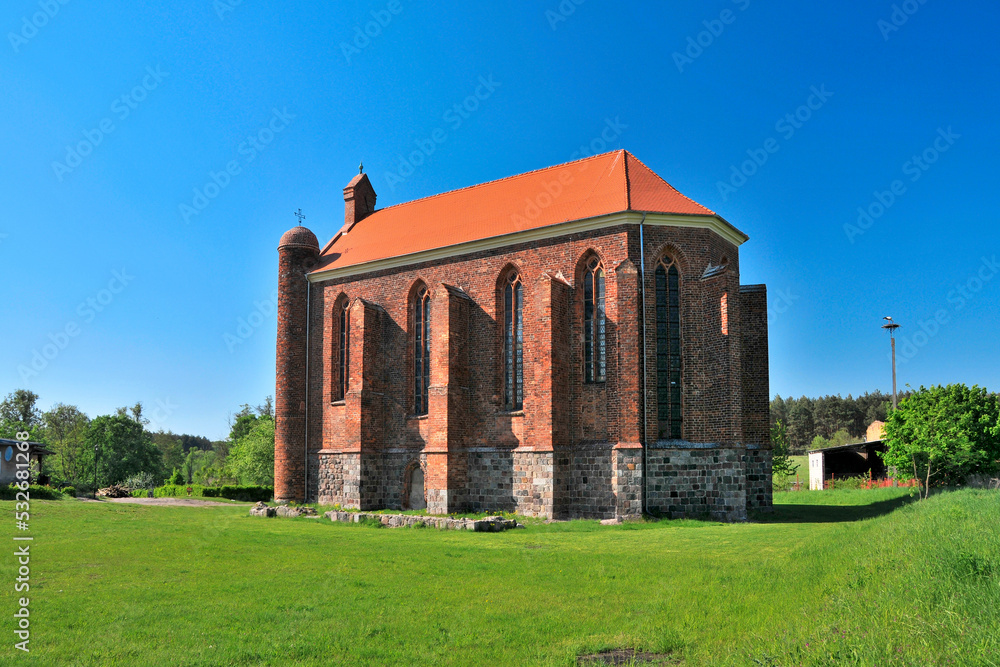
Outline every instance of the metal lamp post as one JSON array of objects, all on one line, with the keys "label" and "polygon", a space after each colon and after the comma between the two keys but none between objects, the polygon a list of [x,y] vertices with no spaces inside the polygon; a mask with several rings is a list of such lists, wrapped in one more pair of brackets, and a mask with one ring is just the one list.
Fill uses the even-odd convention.
[{"label": "metal lamp post", "polygon": [[886,329],[890,332],[891,345],[892,375],[893,407],[894,411],[897,407],[897,390],[896,373],[895,348],[894,331],[901,326],[894,322],[891,316],[887,316],[882,318],[888,322],[881,327]]},{"label": "metal lamp post", "polygon": [[98,487],[97,484],[97,471],[98,459],[99,445],[95,443],[94,449],[95,453],[95,458],[94,481],[94,485],[95,495]]}]

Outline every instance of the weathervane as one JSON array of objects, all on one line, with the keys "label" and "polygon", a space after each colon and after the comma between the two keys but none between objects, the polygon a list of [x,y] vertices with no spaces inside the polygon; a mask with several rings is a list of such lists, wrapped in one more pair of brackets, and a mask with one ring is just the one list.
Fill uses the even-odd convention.
[{"label": "weathervane", "polygon": [[363,160],[360,164],[359,162],[359,175],[363,173]]},{"label": "weathervane", "polygon": [[306,216],[303,214],[301,208],[299,208],[294,214],[298,219],[298,223],[300,227],[302,224],[302,220],[304,220]]}]

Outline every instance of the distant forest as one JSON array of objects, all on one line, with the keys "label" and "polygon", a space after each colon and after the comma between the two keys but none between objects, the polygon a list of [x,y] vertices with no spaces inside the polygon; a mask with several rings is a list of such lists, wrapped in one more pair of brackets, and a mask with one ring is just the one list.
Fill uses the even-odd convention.
[{"label": "distant forest", "polygon": [[[770,418],[772,427],[779,419],[785,424],[792,452],[797,453],[831,444],[862,441],[869,423],[877,420],[885,421],[888,408],[891,404],[892,396],[877,390],[854,398],[850,395],[843,399],[840,395],[825,396],[814,398],[803,397],[797,398],[776,396],[770,403]],[[899,401],[910,392],[898,394]]]}]

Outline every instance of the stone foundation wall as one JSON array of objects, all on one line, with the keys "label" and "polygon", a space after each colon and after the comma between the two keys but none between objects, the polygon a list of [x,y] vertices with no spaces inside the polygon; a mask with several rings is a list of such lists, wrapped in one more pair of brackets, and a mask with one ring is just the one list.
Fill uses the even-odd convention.
[{"label": "stone foundation wall", "polygon": [[554,456],[552,452],[513,451],[513,487],[516,512],[523,515],[552,518],[554,514]]},{"label": "stone foundation wall", "polygon": [[318,502],[324,504],[337,504],[346,508],[360,509],[360,490],[361,458],[360,454],[350,453],[348,454],[319,454],[318,478]]},{"label": "stone foundation wall", "polygon": [[[572,450],[552,453],[478,447],[463,454],[467,463],[465,488],[448,491],[459,495],[458,509],[476,512],[515,512],[528,516],[556,518],[606,518],[642,516],[643,508],[643,449],[613,448],[610,443],[591,443]],[[647,504],[651,512],[672,518],[706,516],[729,521],[746,520],[748,509],[765,509],[771,507],[771,450],[706,446],[666,447],[648,448]],[[362,510],[402,508],[406,491],[406,471],[416,461],[426,469],[426,455],[409,450],[359,454],[321,454],[317,456],[316,492],[320,503]]]},{"label": "stone foundation wall", "polygon": [[746,456],[747,502],[747,510],[758,510],[769,511],[773,510],[772,461],[772,451],[768,449],[747,449]]},{"label": "stone foundation wall", "polygon": [[557,453],[558,477],[556,504],[556,514],[558,518],[611,518],[615,516],[615,503],[614,476],[611,463],[613,452],[611,443],[604,442],[582,445],[573,451]]},{"label": "stone foundation wall", "polygon": [[745,520],[747,499],[744,463],[744,450],[728,448],[672,448],[650,448],[647,452],[648,478],[647,482],[648,510],[672,518],[694,517],[708,515],[719,520],[734,521]]},{"label": "stone foundation wall", "polygon": [[515,505],[513,490],[513,453],[510,449],[497,450],[478,448],[468,452],[467,487],[466,503],[469,510],[475,512],[514,511]]},{"label": "stone foundation wall", "polygon": [[616,449],[612,451],[613,467],[613,474],[615,497],[615,508],[614,517],[641,517],[643,513],[643,449]]}]

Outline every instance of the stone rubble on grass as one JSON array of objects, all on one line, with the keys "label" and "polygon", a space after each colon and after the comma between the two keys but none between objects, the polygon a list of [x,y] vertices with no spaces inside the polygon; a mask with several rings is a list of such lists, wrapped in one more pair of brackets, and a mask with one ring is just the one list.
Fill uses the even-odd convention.
[{"label": "stone rubble on grass", "polygon": [[314,508],[305,506],[301,507],[293,507],[284,505],[280,505],[276,509],[277,516],[282,517],[290,517],[292,518],[302,516],[316,516],[317,512]]},{"label": "stone rubble on grass", "polygon": [[276,516],[276,508],[272,507],[261,501],[259,501],[249,510],[250,516],[257,516],[272,517]]},{"label": "stone rubble on grass", "polygon": [[619,516],[614,518],[604,519],[600,521],[600,525],[618,525],[624,522],[622,520]]},{"label": "stone rubble on grass", "polygon": [[524,526],[516,521],[498,516],[491,516],[480,519],[457,519],[446,517],[440,517],[416,515],[387,514],[342,511],[332,510],[324,514],[334,522],[357,523],[367,520],[378,521],[388,528],[422,526],[448,530],[469,530],[477,532],[499,532]]}]

